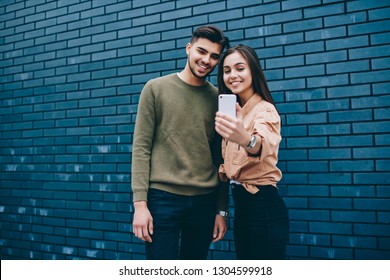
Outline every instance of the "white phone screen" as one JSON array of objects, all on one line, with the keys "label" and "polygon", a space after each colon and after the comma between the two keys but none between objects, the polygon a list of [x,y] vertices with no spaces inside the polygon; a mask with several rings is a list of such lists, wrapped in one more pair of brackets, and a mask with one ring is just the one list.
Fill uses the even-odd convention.
[{"label": "white phone screen", "polygon": [[236,101],[237,103],[236,95],[232,94],[220,94],[218,97],[218,111],[223,113],[232,117],[236,117]]}]

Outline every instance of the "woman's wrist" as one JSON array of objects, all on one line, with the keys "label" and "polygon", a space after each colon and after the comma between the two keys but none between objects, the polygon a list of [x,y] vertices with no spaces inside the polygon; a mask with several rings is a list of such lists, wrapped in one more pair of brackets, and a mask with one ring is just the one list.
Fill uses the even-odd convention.
[{"label": "woman's wrist", "polygon": [[243,140],[240,144],[240,146],[245,147],[243,148],[247,148],[248,144],[250,143],[252,138],[252,134],[248,133],[246,133],[244,138],[243,136]]}]

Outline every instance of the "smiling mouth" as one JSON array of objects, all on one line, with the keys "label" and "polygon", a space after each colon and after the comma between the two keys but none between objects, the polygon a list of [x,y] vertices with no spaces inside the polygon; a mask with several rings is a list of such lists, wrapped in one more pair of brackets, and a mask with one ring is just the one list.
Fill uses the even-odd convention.
[{"label": "smiling mouth", "polygon": [[237,86],[242,82],[238,81],[235,81],[230,83],[232,86]]},{"label": "smiling mouth", "polygon": [[197,63],[197,66],[205,70],[208,70],[210,68],[206,66],[201,64]]}]

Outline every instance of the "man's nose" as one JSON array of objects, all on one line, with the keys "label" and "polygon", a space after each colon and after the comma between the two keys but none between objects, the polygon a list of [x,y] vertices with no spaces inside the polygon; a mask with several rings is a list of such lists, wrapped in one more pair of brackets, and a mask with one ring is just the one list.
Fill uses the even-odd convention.
[{"label": "man's nose", "polygon": [[205,55],[204,57],[203,55],[202,61],[206,64],[210,64],[211,56],[209,55]]}]

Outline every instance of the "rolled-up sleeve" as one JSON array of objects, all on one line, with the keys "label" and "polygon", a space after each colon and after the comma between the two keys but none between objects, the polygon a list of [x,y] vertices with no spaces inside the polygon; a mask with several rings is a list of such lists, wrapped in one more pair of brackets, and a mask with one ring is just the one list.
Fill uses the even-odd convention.
[{"label": "rolled-up sleeve", "polygon": [[261,143],[260,162],[266,158],[271,155],[277,155],[281,139],[280,128],[280,118],[275,108],[270,106],[255,112],[254,125],[253,133],[259,135],[261,139]]}]

